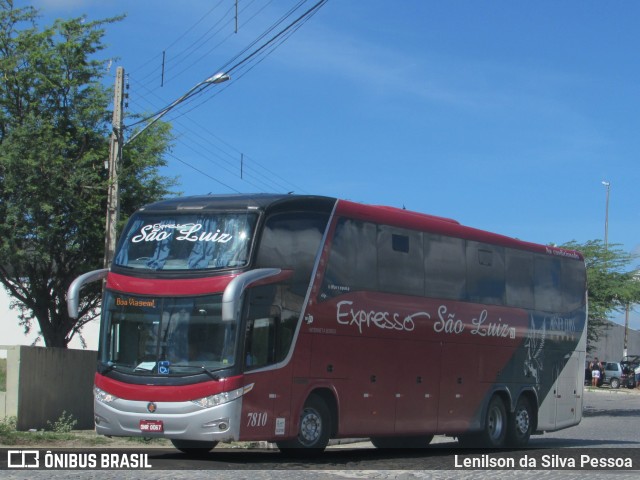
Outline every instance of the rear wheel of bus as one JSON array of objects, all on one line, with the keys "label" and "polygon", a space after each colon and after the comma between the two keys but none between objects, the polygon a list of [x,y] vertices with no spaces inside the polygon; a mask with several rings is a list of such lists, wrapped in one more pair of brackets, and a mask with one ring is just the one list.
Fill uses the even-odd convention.
[{"label": "rear wheel of bus", "polygon": [[533,429],[534,416],[530,401],[527,397],[521,396],[518,400],[516,407],[513,413],[509,415],[509,422],[507,436],[507,445],[513,447],[524,447],[528,442]]},{"label": "rear wheel of bus", "polygon": [[310,454],[323,452],[329,441],[331,429],[331,412],[324,400],[318,395],[313,394],[307,399],[300,415],[297,438],[291,440],[277,443],[280,450],[289,454],[302,454],[306,455]]},{"label": "rear wheel of bus", "polygon": [[504,446],[507,435],[508,423],[508,417],[506,407],[500,396],[494,395],[488,405],[482,431],[475,433],[461,435],[458,439],[460,444],[465,447],[473,447],[500,448]]}]

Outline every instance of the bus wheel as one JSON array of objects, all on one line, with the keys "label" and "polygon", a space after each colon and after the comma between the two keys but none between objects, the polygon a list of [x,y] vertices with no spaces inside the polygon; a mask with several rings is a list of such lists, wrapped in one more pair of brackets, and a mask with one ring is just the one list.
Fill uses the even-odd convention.
[{"label": "bus wheel", "polygon": [[214,441],[209,442],[205,441],[182,440],[180,439],[170,439],[174,447],[184,453],[191,456],[198,456],[203,455],[211,451],[216,446],[218,442]]},{"label": "bus wheel", "polygon": [[533,422],[533,412],[530,402],[527,397],[521,396],[518,400],[514,413],[509,416],[509,420],[507,434],[507,445],[514,447],[524,447],[528,442],[532,432]]},{"label": "bus wheel", "polygon": [[505,406],[503,402],[498,396],[493,396],[488,407],[485,420],[484,428],[479,437],[480,444],[484,447],[493,448],[499,448],[503,446],[506,438],[508,420]]},{"label": "bus wheel", "polygon": [[277,444],[281,451],[292,454],[300,453],[305,455],[323,452],[329,441],[331,425],[331,415],[329,409],[320,396],[316,395],[311,395],[307,400],[300,415],[298,435],[295,439],[289,441],[279,442]]},{"label": "bus wheel", "polygon": [[410,449],[414,449],[427,448],[433,438],[433,435],[422,435],[420,436],[396,437],[372,437],[370,440],[375,447],[381,449],[397,448]]}]

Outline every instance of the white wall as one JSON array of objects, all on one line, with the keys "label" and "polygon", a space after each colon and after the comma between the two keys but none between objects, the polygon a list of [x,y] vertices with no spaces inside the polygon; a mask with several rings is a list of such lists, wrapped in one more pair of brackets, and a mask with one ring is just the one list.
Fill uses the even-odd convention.
[{"label": "white wall", "polygon": [[[11,297],[3,287],[0,287],[0,345],[23,345],[30,346],[38,336],[39,330],[39,326],[36,321],[33,322],[31,332],[27,335],[24,334],[23,327],[19,326],[18,312],[9,308],[11,301]],[[87,344],[87,349],[93,350],[97,350],[99,329],[99,320],[97,319],[84,326],[83,335]],[[82,349],[79,338],[74,337],[67,347],[75,349]],[[0,350],[0,358],[6,358],[6,351]],[[42,338],[35,344],[38,346],[44,346],[44,342]]]}]

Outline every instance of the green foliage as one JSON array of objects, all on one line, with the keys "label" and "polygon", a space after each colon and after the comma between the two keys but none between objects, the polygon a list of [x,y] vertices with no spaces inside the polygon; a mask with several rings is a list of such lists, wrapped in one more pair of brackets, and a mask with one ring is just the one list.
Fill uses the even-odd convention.
[{"label": "green foliage", "polygon": [[638,272],[633,267],[634,256],[621,250],[620,245],[612,244],[605,246],[601,240],[593,240],[582,244],[572,241],[562,247],[579,251],[584,255],[587,272],[589,311],[588,342],[592,343],[598,340],[600,334],[605,324],[605,320],[615,312],[623,311],[628,304],[640,303],[640,281],[635,276]]},{"label": "green foliage", "polygon": [[21,432],[16,430],[17,421],[16,417],[6,417],[0,421],[0,445],[55,445],[61,443],[66,444],[75,440],[75,435],[70,433],[49,432],[45,431],[30,432]]},{"label": "green foliage", "polygon": [[[36,23],[38,13],[32,7],[14,8],[10,0],[0,0],[0,166],[0,280],[14,299],[12,307],[19,310],[21,324],[27,333],[36,319],[47,346],[64,347],[83,326],[97,315],[100,299],[100,285],[96,283],[82,290],[80,321],[71,320],[66,313],[66,292],[72,280],[79,274],[102,267],[106,205],[107,173],[103,165],[108,156],[111,113],[109,109],[112,85],[105,86],[106,61],[94,58],[103,48],[104,28],[120,18],[91,21],[81,18],[55,21],[53,25],[39,30]],[[145,133],[145,140],[126,152],[120,175],[121,193],[121,223],[141,204],[165,197],[176,182],[159,175],[158,168],[166,164],[163,157],[171,141],[169,125],[159,123]]]},{"label": "green foliage", "polygon": [[0,438],[2,438],[10,435],[17,430],[16,429],[17,420],[15,416],[10,417],[6,417],[0,421]]},{"label": "green foliage", "polygon": [[[170,447],[169,440],[160,438],[146,439],[139,437],[124,438],[120,437],[111,438],[98,435],[95,430],[77,431],[48,431],[42,430],[25,432],[16,430],[16,417],[0,418],[0,446],[16,445],[40,447],[77,448],[85,448],[93,446],[113,446],[128,447],[137,444],[154,445],[160,447]],[[68,422],[63,422],[66,426]]]},{"label": "green foliage", "polygon": [[66,409],[56,421],[52,423],[49,421],[47,422],[48,430],[58,433],[69,433],[73,430],[77,423],[77,421],[71,413],[67,414]]}]

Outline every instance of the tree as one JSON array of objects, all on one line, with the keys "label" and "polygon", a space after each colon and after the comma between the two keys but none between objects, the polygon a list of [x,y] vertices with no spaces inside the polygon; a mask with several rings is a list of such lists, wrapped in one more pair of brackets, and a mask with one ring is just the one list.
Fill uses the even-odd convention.
[{"label": "tree", "polygon": [[[103,166],[108,154],[111,115],[109,111],[110,89],[102,83],[106,70],[106,62],[93,58],[103,47],[104,28],[122,17],[90,22],[83,18],[55,21],[53,25],[39,30],[36,22],[38,14],[32,7],[14,9],[11,0],[0,0],[0,155],[0,280],[13,298],[12,307],[20,311],[20,322],[27,334],[37,320],[46,346],[65,347],[74,335],[79,334],[82,343],[81,328],[96,317],[100,303],[100,285],[93,284],[82,290],[80,320],[69,319],[66,309],[66,292],[73,279],[79,274],[102,267],[107,183],[107,172]],[[158,170],[166,163],[162,156],[169,149],[170,129],[167,124],[157,123],[128,151],[120,172],[121,196],[121,218],[122,222],[140,205],[166,196],[176,181],[160,176]]]},{"label": "tree", "polygon": [[572,241],[562,247],[579,251],[584,255],[587,272],[589,311],[588,322],[588,343],[592,344],[598,340],[599,336],[606,324],[605,320],[613,313],[623,311],[627,305],[640,302],[640,283],[634,276],[637,272],[631,268],[634,256],[621,250],[620,245],[612,244],[605,246],[601,240],[593,240],[582,244]]}]

